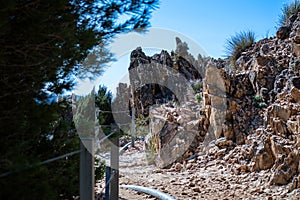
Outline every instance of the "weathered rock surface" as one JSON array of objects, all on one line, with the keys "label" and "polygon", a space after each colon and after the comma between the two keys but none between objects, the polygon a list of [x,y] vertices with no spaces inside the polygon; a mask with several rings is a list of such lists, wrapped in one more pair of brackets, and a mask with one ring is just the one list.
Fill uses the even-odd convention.
[{"label": "weathered rock surface", "polygon": [[[150,57],[145,55],[145,54],[140,47],[131,52],[129,71],[130,81],[132,88],[132,100],[136,109],[136,115],[139,116],[140,114],[145,115],[149,115],[149,107],[154,104],[160,104],[172,101],[180,101],[178,94],[186,95],[187,82],[194,80],[201,81],[202,78],[200,70],[196,69],[194,65],[186,59],[190,60],[194,58],[190,56],[182,57],[182,54],[190,55],[179,47],[183,44],[178,37],[177,39],[178,48],[176,51],[181,51],[181,55],[172,51],[170,55],[166,50],[162,50],[160,54],[156,54]],[[192,60],[194,64],[198,61]]]},{"label": "weathered rock surface", "polygon": [[[300,14],[291,16],[286,27],[280,27],[275,37],[263,39],[255,43],[244,52],[236,62],[238,70],[233,71],[228,69],[226,60],[218,59],[211,59],[199,57],[197,61],[184,51],[185,56],[181,57],[179,51],[170,54],[165,51],[148,58],[139,48],[132,53],[130,69],[141,69],[137,74],[132,73],[131,80],[136,82],[132,94],[133,102],[139,114],[150,115],[150,134],[146,143],[146,148],[151,151],[158,166],[165,167],[173,163],[183,163],[192,158],[197,159],[199,155],[206,154],[208,159],[216,160],[223,159],[228,164],[230,169],[236,174],[265,172],[270,184],[281,185],[292,184],[291,189],[300,188],[300,151],[300,45]],[[188,92],[189,84],[184,87],[178,87],[178,94],[183,94],[186,98],[183,104],[177,106],[178,99],[172,90],[153,84],[143,84],[142,75],[149,73],[144,66],[150,63],[158,63],[171,68],[183,76],[191,83],[199,79],[203,87],[198,91],[202,98],[200,102],[191,99],[193,94]],[[170,102],[155,108],[149,113],[150,106],[154,105],[155,101]],[[170,73],[163,70],[159,72],[169,77]],[[176,81],[170,81],[168,86],[176,85]],[[177,45],[182,45],[181,41],[177,41]],[[189,168],[193,168],[190,163]]]},{"label": "weathered rock surface", "polygon": [[170,103],[166,105],[162,105],[151,109],[150,114],[150,119],[149,130],[150,132],[145,141],[145,147],[148,153],[149,158],[156,163],[156,165],[162,168],[169,166],[176,161],[181,161],[185,158],[187,158],[194,154],[199,144],[199,141],[203,141],[204,137],[204,134],[201,135],[198,129],[200,121],[196,115],[196,110],[200,110],[202,108],[196,104],[187,106],[181,106],[181,108],[176,108]]}]

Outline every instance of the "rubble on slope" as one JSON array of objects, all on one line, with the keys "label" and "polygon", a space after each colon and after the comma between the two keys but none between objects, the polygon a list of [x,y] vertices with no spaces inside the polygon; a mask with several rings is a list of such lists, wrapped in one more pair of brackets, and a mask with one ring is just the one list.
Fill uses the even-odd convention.
[{"label": "rubble on slope", "polygon": [[[177,163],[188,159],[195,158],[205,150],[205,154],[211,159],[221,159],[227,162],[227,167],[237,174],[254,172],[264,170],[269,170],[270,184],[283,185],[290,183],[291,189],[300,188],[300,100],[300,13],[296,16],[291,16],[288,29],[282,28],[278,30],[277,37],[268,38],[258,41],[245,51],[236,62],[239,71],[229,71],[225,60],[219,59],[218,60],[199,57],[197,61],[189,57],[184,58],[175,53],[168,54],[165,50],[151,57],[146,56],[140,48],[132,52],[130,70],[141,68],[140,72],[131,77],[131,81],[139,82],[132,91],[133,102],[139,114],[150,115],[150,134],[147,139],[147,149],[155,155],[158,166],[163,167],[173,162],[175,169]],[[200,91],[202,98],[200,104],[187,94],[188,99],[181,106],[169,106],[177,104],[172,92],[165,87],[152,84],[142,84],[142,74],[148,74],[147,70],[141,67],[151,63],[159,63],[178,71],[191,83],[197,79],[203,86]],[[158,106],[149,113],[150,107],[163,98],[167,98],[167,102],[174,102]],[[195,136],[193,141],[184,134],[186,141],[182,139],[180,130],[189,131]],[[173,148],[173,152],[166,153],[164,147],[168,146]],[[177,157],[171,161],[164,159]],[[180,92],[184,94],[184,89],[180,88]],[[188,149],[182,144],[189,144]],[[180,145],[186,150],[182,152]],[[140,89],[137,85],[143,85]]]}]

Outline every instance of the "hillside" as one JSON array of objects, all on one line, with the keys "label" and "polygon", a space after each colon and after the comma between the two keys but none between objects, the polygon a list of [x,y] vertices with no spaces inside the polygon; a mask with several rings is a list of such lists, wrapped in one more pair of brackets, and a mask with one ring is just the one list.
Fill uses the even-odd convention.
[{"label": "hillside", "polygon": [[[177,49],[171,52],[163,51],[152,56],[146,56],[141,47],[131,52],[131,63],[129,68],[131,87],[131,101],[135,108],[137,119],[141,116],[149,117],[149,127],[150,133],[146,137],[144,147],[147,153],[148,161],[163,169],[161,172],[167,173],[171,170],[181,173],[187,173],[187,177],[182,177],[184,188],[194,194],[206,190],[201,182],[205,182],[205,178],[197,177],[197,173],[204,173],[213,166],[216,173],[229,176],[219,179],[220,188],[227,184],[228,190],[237,190],[245,197],[253,198],[258,196],[272,198],[287,198],[299,197],[300,179],[300,68],[300,13],[290,17],[286,26],[279,28],[276,37],[266,38],[254,43],[242,53],[236,62],[234,68],[229,66],[228,60],[199,57],[195,60],[180,39],[176,37]],[[205,198],[205,196],[195,194],[194,198]],[[218,185],[208,178],[207,187],[212,183]],[[180,199],[188,197],[181,194]],[[188,174],[193,174],[193,181]],[[228,177],[235,179],[232,183]],[[225,198],[227,193],[220,195]],[[198,190],[194,187],[203,187]]]}]

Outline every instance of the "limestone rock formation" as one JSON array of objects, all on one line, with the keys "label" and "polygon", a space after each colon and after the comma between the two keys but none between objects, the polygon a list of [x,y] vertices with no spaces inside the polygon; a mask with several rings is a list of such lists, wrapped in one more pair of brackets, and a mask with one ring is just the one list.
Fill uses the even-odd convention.
[{"label": "limestone rock formation", "polygon": [[[159,104],[171,101],[176,101],[180,100],[177,94],[185,94],[186,92],[187,82],[192,81],[201,81],[202,79],[201,72],[192,64],[179,54],[174,52],[170,54],[163,49],[160,54],[156,54],[150,57],[145,55],[140,46],[131,52],[130,60],[131,60],[129,68],[130,82],[132,89],[132,100],[135,107],[137,116],[141,114],[144,115],[149,115],[149,107],[154,104]],[[176,40],[180,44],[180,38]],[[188,56],[187,59],[192,58]],[[194,59],[193,62],[197,62]]]},{"label": "limestone rock formation", "polygon": [[[151,57],[146,56],[139,47],[131,53],[130,75],[132,90],[132,99],[139,114],[150,115],[150,134],[147,140],[147,149],[151,151],[159,166],[164,167],[168,164],[197,156],[205,150],[207,155],[214,159],[224,159],[236,173],[244,173],[265,170],[270,170],[270,184],[292,184],[291,189],[300,188],[300,81],[300,13],[290,17],[289,22],[286,27],[280,27],[275,37],[263,39],[255,43],[236,60],[237,71],[229,70],[226,60],[199,57],[197,61],[187,53],[184,43],[177,39],[177,44],[184,53],[185,57],[180,56],[178,50],[170,54],[164,51]],[[201,84],[201,89],[193,94],[188,92],[193,82],[198,80]],[[173,78],[176,71],[178,76],[183,76],[187,83],[184,87],[177,85],[178,78]],[[156,84],[160,81],[152,75],[159,70],[163,85]],[[202,101],[198,102],[191,97],[199,92]],[[155,83],[144,82],[145,76],[150,77]],[[157,102],[161,104],[153,109],[150,113],[148,109]],[[193,139],[186,137],[186,132],[192,132]],[[185,102],[178,106],[175,102]],[[164,70],[169,68],[175,71]]]}]

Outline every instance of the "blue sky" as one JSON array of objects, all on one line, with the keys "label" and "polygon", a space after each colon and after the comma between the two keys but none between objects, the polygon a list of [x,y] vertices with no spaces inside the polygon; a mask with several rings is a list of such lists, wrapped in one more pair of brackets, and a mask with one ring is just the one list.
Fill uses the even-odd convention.
[{"label": "blue sky", "polygon": [[259,39],[265,37],[269,31],[269,35],[275,35],[276,31],[275,26],[284,3],[292,2],[287,0],[162,0],[160,3],[160,8],[154,12],[150,21],[153,27],[158,27],[171,29],[179,32],[191,38],[200,44],[211,57],[221,57],[224,53],[224,44],[227,38],[233,35],[237,32],[245,30],[253,30],[257,35]]},{"label": "blue sky", "polygon": [[[153,12],[150,20],[151,26],[156,30],[163,30],[161,34],[155,34],[151,31],[147,34],[142,35],[134,33],[117,37],[110,47],[111,51],[116,54],[117,62],[110,63],[104,74],[93,82],[85,81],[79,81],[78,85],[75,89],[75,93],[80,95],[89,93],[94,86],[105,85],[109,90],[114,91],[119,82],[127,82],[126,76],[129,65],[129,55],[132,50],[139,46],[146,50],[148,55],[152,54],[162,49],[170,50],[175,48],[175,36],[179,36],[184,41],[189,40],[188,45],[193,46],[197,46],[203,49],[207,55],[217,58],[225,55],[225,50],[224,46],[227,39],[231,36],[240,31],[251,30],[255,32],[258,40],[269,36],[274,36],[276,32],[276,28],[281,9],[284,4],[292,2],[294,0],[161,0],[159,8]],[[171,35],[168,38],[163,36],[167,34]]]}]

